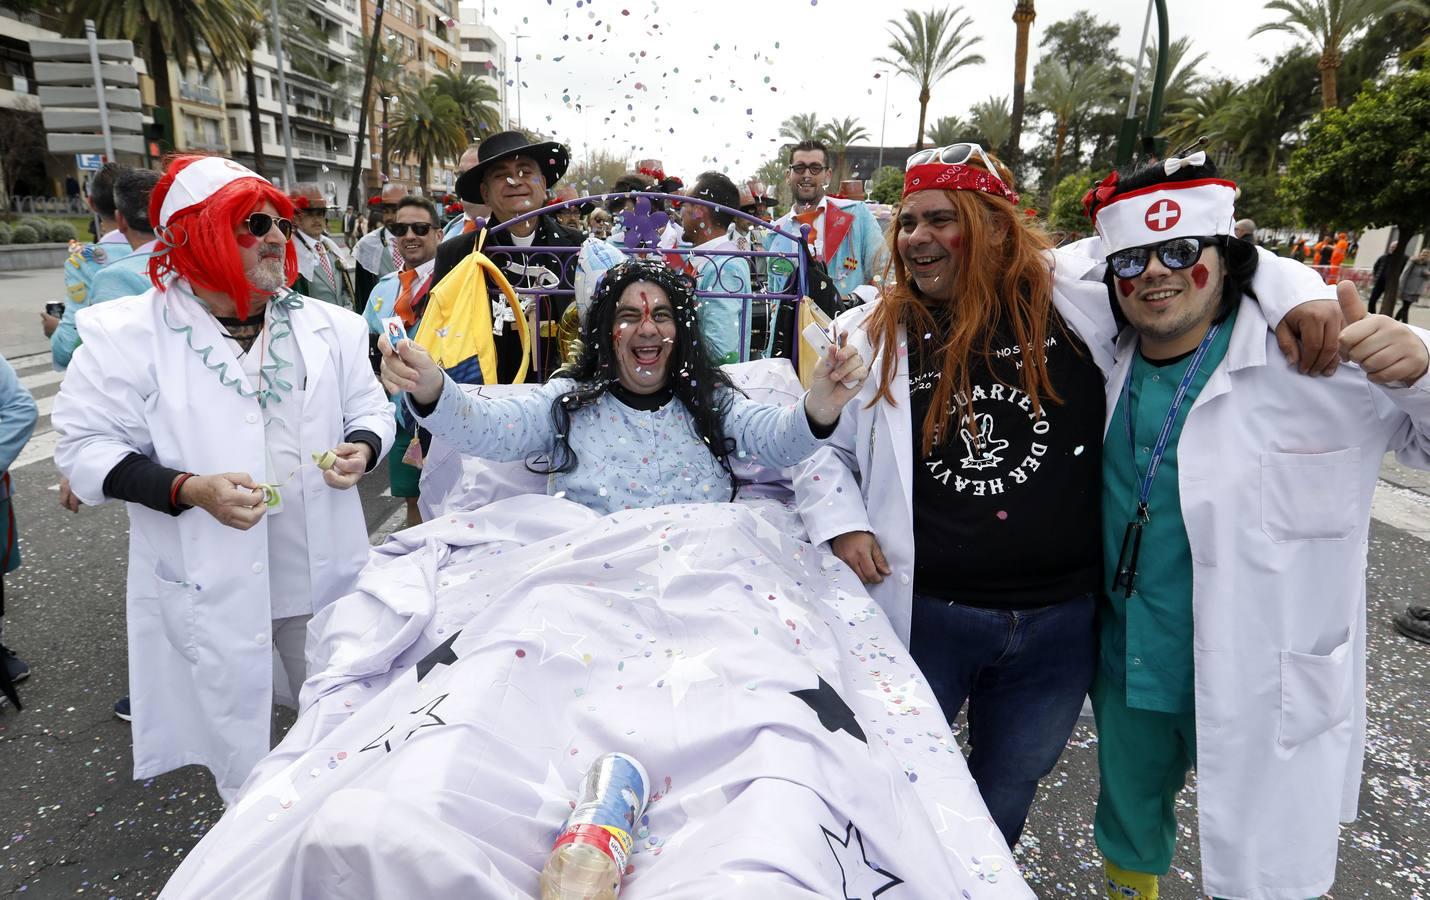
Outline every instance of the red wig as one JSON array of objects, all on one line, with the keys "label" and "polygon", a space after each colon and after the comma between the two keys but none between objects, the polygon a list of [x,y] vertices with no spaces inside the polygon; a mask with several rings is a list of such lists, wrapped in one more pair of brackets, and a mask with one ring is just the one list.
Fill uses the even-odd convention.
[{"label": "red wig", "polygon": [[[266,300],[269,295],[256,289],[248,279],[239,252],[235,229],[266,202],[271,203],[280,217],[291,219],[295,213],[292,201],[268,181],[256,176],[230,182],[199,204],[187,208],[172,216],[166,227],[157,228],[164,251],[149,260],[149,278],[157,288],[176,277],[185,278],[195,286],[223,293],[233,300],[239,317],[248,318],[251,300],[256,296]],[[199,154],[173,157],[151,196],[150,218],[157,226],[161,219],[160,212],[175,178],[186,166],[205,158]],[[296,251],[291,241],[286,244],[284,260],[285,284],[291,286],[297,276]]]}]

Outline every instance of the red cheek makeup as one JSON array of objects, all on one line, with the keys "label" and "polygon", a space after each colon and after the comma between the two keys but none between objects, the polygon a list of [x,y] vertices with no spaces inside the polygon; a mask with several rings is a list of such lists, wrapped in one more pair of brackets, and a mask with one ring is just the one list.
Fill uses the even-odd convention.
[{"label": "red cheek makeup", "polygon": [[1196,263],[1191,270],[1191,277],[1197,289],[1205,288],[1209,275],[1207,268],[1201,263]]}]

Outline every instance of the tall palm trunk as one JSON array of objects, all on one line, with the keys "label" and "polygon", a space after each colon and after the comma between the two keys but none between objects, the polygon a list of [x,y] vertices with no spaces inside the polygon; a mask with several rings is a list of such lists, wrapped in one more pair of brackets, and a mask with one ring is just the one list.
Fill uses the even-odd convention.
[{"label": "tall palm trunk", "polygon": [[159,115],[157,122],[166,132],[169,147],[164,149],[173,149],[177,144],[177,122],[172,106],[173,94],[167,55],[164,49],[158,25],[151,23],[148,30],[148,57],[146,61],[154,84],[155,96],[155,110]]},{"label": "tall palm trunk", "polygon": [[388,135],[389,131],[388,121],[389,103],[388,95],[384,94],[381,99],[382,114],[381,139],[381,174],[390,179],[390,160]]},{"label": "tall palm trunk", "polygon": [[1057,124],[1056,137],[1050,180],[1049,190],[1055,188],[1058,183],[1061,163],[1068,131],[1068,126],[1065,119],[1060,119]]},{"label": "tall palm trunk", "polygon": [[425,152],[421,155],[419,171],[420,183],[420,188],[425,196],[431,196],[430,187],[431,180],[430,177],[431,157],[429,153]]},{"label": "tall palm trunk", "polygon": [[918,128],[918,135],[915,147],[916,151],[923,148],[924,137],[926,121],[927,106],[930,99],[931,93],[928,87],[923,87],[919,93],[920,110]]},{"label": "tall palm trunk", "polygon": [[1323,99],[1323,110],[1336,108],[1338,104],[1337,73],[1341,62],[1341,54],[1337,48],[1328,47],[1322,53],[1317,64],[1320,74]]},{"label": "tall palm trunk", "polygon": [[1006,152],[1009,163],[1015,163],[1020,152],[1020,144],[1024,113],[1028,50],[1030,27],[1036,16],[1034,0],[1018,0],[1012,18],[1016,25],[1015,64],[1014,83],[1011,120],[1011,131]]},{"label": "tall palm trunk", "polygon": [[244,69],[251,140],[254,148],[254,171],[261,176],[266,177],[260,110],[257,97],[257,80],[254,66],[251,57],[245,61]]}]

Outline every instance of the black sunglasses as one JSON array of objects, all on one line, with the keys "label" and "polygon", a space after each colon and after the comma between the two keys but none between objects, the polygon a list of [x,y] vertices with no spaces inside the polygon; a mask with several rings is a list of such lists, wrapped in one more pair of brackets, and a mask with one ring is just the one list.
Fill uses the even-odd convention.
[{"label": "black sunglasses", "polygon": [[285,239],[291,238],[293,224],[291,220],[262,213],[252,213],[246,220],[248,230],[254,237],[262,238],[268,235],[272,228],[276,225]]},{"label": "black sunglasses", "polygon": [[1137,277],[1145,271],[1153,252],[1168,270],[1179,270],[1188,268],[1195,264],[1206,247],[1219,245],[1219,238],[1210,236],[1172,238],[1161,243],[1124,249],[1108,255],[1107,262],[1113,273],[1119,278],[1130,279]]},{"label": "black sunglasses", "polygon": [[431,223],[395,223],[387,226],[387,230],[394,236],[400,238],[406,236],[409,229],[418,237],[426,237],[434,227]]}]

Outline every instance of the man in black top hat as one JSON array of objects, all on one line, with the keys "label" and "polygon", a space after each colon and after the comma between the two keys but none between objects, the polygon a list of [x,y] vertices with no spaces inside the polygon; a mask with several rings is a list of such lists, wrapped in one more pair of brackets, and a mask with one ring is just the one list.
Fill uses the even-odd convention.
[{"label": "man in black top hat", "polygon": [[[531,143],[521,132],[507,131],[486,138],[478,147],[478,163],[457,178],[457,192],[463,201],[486,204],[493,211],[487,229],[543,207],[549,190],[564,175],[569,163],[569,150],[558,142]],[[571,289],[576,256],[534,252],[504,252],[499,248],[544,247],[578,247],[582,241],[581,233],[561,226],[552,215],[542,214],[487,235],[483,248],[515,288]],[[545,379],[560,362],[554,328],[571,296],[539,296],[522,294],[523,305],[530,310],[532,302],[538,303],[541,334],[541,358],[533,370],[537,378]],[[508,321],[494,320],[498,378],[501,383],[510,383],[519,368],[521,348],[516,328]],[[433,284],[437,284],[474,249],[479,231],[451,237],[438,247]],[[503,303],[498,308],[511,315]]]}]

